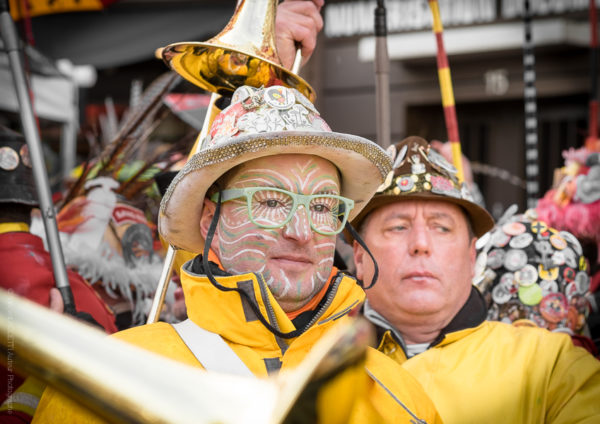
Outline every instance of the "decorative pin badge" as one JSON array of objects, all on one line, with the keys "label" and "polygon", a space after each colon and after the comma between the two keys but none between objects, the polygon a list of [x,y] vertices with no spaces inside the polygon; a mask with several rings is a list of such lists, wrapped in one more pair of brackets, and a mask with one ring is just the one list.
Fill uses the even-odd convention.
[{"label": "decorative pin badge", "polygon": [[567,243],[565,239],[559,235],[555,234],[554,234],[550,236],[550,243],[557,249],[561,250],[567,247]]},{"label": "decorative pin badge", "polygon": [[17,168],[19,164],[19,156],[16,151],[10,147],[6,146],[1,148],[0,149],[0,168],[7,171],[11,171]]},{"label": "decorative pin badge", "polygon": [[551,268],[549,269],[545,268],[543,264],[539,264],[538,267],[538,273],[540,277],[541,278],[545,280],[554,280],[558,279],[559,271],[558,267]]},{"label": "decorative pin badge", "polygon": [[531,231],[534,233],[543,233],[547,231],[548,227],[546,223],[542,221],[533,221],[531,224]]},{"label": "decorative pin badge", "polygon": [[524,267],[527,263],[527,254],[522,250],[515,249],[511,249],[506,252],[504,263],[505,268],[511,271],[515,271],[519,270]]},{"label": "decorative pin badge", "polygon": [[319,113],[311,101],[299,91],[293,87],[292,92],[294,96],[295,96],[297,101],[309,110],[314,113],[318,115],[319,115]]},{"label": "decorative pin badge", "polygon": [[263,96],[264,101],[270,106],[274,108],[283,110],[288,109],[294,104],[296,100],[294,95],[292,91],[284,87],[278,86],[273,86],[265,89]]},{"label": "decorative pin badge", "polygon": [[390,171],[387,175],[384,181],[377,189],[377,193],[381,193],[385,191],[391,184],[393,179],[394,174],[393,171]]},{"label": "decorative pin badge", "polygon": [[386,152],[392,161],[393,160],[394,160],[396,156],[397,150],[394,144],[391,144],[386,150]]},{"label": "decorative pin badge", "polygon": [[564,239],[571,245],[573,249],[577,254],[579,256],[583,254],[583,251],[581,246],[577,238],[572,234],[568,232],[564,231],[560,231],[559,234]]},{"label": "decorative pin badge", "polygon": [[404,145],[398,153],[395,160],[393,165],[393,169],[396,169],[400,167],[406,156],[406,153],[408,149],[408,145]]},{"label": "decorative pin badge", "polygon": [[568,303],[566,297],[561,293],[550,293],[544,297],[540,303],[540,311],[543,317],[548,321],[554,323],[558,323],[567,316]]},{"label": "decorative pin badge", "polygon": [[426,172],[426,168],[424,164],[422,163],[421,163],[419,155],[414,154],[416,155],[411,155],[411,160],[412,164],[411,167],[411,172],[414,174],[422,174]]},{"label": "decorative pin badge", "polygon": [[529,233],[525,233],[517,235],[510,240],[509,245],[511,247],[517,249],[523,249],[531,244],[533,240],[533,236]]},{"label": "decorative pin badge", "polygon": [[256,90],[252,87],[248,86],[242,86],[235,90],[231,100],[231,104],[234,104],[242,102],[252,96]]},{"label": "decorative pin badge", "polygon": [[518,296],[522,303],[529,306],[533,306],[539,304],[543,298],[543,291],[538,284],[533,284],[528,286],[521,286],[519,289]]},{"label": "decorative pin badge", "polygon": [[407,192],[412,190],[414,186],[414,181],[408,176],[403,176],[398,180],[397,185],[399,189],[403,192]]},{"label": "decorative pin badge", "polygon": [[524,224],[519,222],[511,222],[507,223],[502,226],[502,230],[507,234],[512,236],[516,236],[521,234],[525,232],[526,228]]},{"label": "decorative pin badge", "polygon": [[505,255],[505,251],[502,249],[494,249],[489,252],[487,259],[487,264],[490,268],[495,269],[501,268],[504,262]]},{"label": "decorative pin badge", "polygon": [[457,174],[457,170],[455,166],[450,163],[440,154],[434,149],[430,148],[427,154],[428,160],[438,168],[443,170],[453,175]]},{"label": "decorative pin badge", "polygon": [[24,144],[20,149],[20,156],[23,164],[27,167],[32,168],[31,158],[30,156],[29,149],[27,144]]},{"label": "decorative pin badge", "polygon": [[537,282],[538,277],[538,273],[535,267],[530,264],[528,264],[519,270],[515,272],[515,279],[519,284],[521,286],[526,286],[524,287],[530,286]]},{"label": "decorative pin badge", "polygon": [[589,276],[586,272],[582,271],[581,271],[576,274],[575,281],[574,281],[580,294],[584,294],[589,290],[590,284],[590,280]]}]

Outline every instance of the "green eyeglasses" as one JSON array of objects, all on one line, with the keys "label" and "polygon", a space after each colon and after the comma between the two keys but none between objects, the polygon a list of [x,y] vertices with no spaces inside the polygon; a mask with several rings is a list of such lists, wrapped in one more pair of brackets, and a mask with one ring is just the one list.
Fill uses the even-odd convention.
[{"label": "green eyeglasses", "polygon": [[[307,195],[295,193],[281,189],[269,187],[247,187],[238,189],[227,189],[221,191],[221,202],[225,202],[240,198],[246,198],[247,203],[248,215],[252,223],[262,228],[272,229],[283,227],[291,220],[299,205],[304,205],[312,230],[323,235],[334,235],[339,233],[343,230],[348,218],[349,212],[354,208],[354,201],[341,196],[329,194],[319,194]],[[218,198],[218,193],[211,195],[211,200],[216,202]]]}]

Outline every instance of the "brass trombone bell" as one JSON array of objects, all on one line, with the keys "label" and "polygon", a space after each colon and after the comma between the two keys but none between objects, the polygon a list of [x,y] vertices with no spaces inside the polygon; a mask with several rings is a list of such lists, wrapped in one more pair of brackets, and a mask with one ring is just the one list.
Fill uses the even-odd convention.
[{"label": "brass trombone bell", "polygon": [[239,0],[234,14],[224,29],[216,36],[205,42],[181,42],[168,45],[162,49],[162,58],[169,67],[194,84],[206,90],[225,95],[244,85],[256,87],[276,85],[282,85],[296,89],[314,102],[316,95],[313,89],[304,79],[282,66],[276,50],[275,39],[275,30],[276,0]]}]

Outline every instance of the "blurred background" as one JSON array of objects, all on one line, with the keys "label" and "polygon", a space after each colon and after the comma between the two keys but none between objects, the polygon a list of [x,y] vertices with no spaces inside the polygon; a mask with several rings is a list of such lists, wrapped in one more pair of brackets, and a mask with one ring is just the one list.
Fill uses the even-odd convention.
[{"label": "blurred background", "polygon": [[[87,0],[73,1],[10,0],[11,12],[27,48],[26,64],[31,74],[34,104],[39,121],[51,183],[57,184],[80,162],[96,154],[103,140],[108,140],[141,91],[168,69],[155,55],[155,49],[178,41],[205,41],[220,32],[234,13],[236,0]],[[472,161],[476,180],[490,211],[497,217],[512,203],[524,208],[527,196],[521,184],[525,178],[525,128],[523,68],[523,0],[439,0],[445,44],[448,53],[463,153]],[[590,35],[587,0],[531,1],[532,27],[535,58],[540,166],[540,195],[552,186],[554,170],[564,164],[561,152],[570,147],[582,147],[587,136],[590,90]],[[333,129],[375,139],[374,15],[375,1],[345,1],[327,0],[323,12],[325,24],[314,55],[300,73],[317,91],[316,106]],[[436,63],[436,43],[431,28],[432,17],[426,0],[386,0],[390,73],[392,142],[411,134],[443,141],[447,140]],[[183,80],[172,94],[193,94],[187,107],[175,107],[153,132],[151,143],[175,143],[197,131],[207,100],[202,90]],[[0,59],[0,123],[21,131],[16,100],[5,54]],[[181,105],[182,97],[172,101]]]}]

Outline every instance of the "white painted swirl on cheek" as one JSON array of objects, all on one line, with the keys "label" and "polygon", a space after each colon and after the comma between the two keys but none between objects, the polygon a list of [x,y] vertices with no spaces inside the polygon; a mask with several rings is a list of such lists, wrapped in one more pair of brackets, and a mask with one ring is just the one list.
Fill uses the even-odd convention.
[{"label": "white painted swirl on cheek", "polygon": [[334,259],[335,242],[326,242],[315,245],[315,250],[317,250],[317,256],[323,258],[318,261],[316,274],[319,283],[324,284],[327,280],[331,271],[333,265]]},{"label": "white painted swirl on cheek", "polygon": [[[225,207],[219,221],[219,229],[218,238],[220,253],[219,258],[225,270],[231,273],[237,274],[241,274],[249,272],[260,272],[264,271],[266,264],[266,252],[268,251],[269,245],[276,241],[275,237],[271,235],[267,231],[259,229],[248,220],[246,208],[235,204],[230,207]],[[243,209],[243,214],[239,211]]]},{"label": "white painted swirl on cheek", "polygon": [[284,284],[284,287],[280,294],[279,292],[279,297],[284,297],[288,292],[291,288],[291,283],[283,270],[284,269],[280,269],[280,274]]}]

